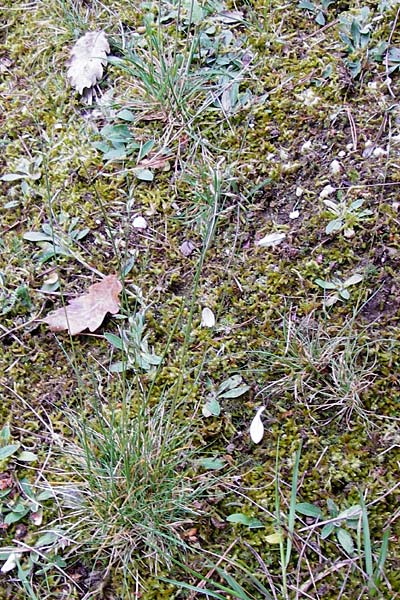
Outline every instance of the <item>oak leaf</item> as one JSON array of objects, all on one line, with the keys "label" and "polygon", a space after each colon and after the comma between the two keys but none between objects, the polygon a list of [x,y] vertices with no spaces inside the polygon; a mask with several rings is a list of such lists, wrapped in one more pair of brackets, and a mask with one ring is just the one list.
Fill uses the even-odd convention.
[{"label": "oak leaf", "polygon": [[82,332],[83,330],[88,329],[92,332],[99,328],[103,321],[107,313],[116,314],[120,309],[119,294],[122,289],[122,285],[116,275],[109,275],[100,282],[90,286],[87,292],[73,299],[65,306],[51,313],[45,318],[42,321],[48,324],[51,331],[59,332],[67,329],[71,336]]},{"label": "oak leaf", "polygon": [[78,40],[72,49],[70,57],[67,63],[68,68],[67,77],[74,88],[82,95],[85,89],[90,89],[103,77],[103,68],[106,64],[107,60],[107,55],[110,51],[109,43],[104,31],[93,31],[87,33]]}]

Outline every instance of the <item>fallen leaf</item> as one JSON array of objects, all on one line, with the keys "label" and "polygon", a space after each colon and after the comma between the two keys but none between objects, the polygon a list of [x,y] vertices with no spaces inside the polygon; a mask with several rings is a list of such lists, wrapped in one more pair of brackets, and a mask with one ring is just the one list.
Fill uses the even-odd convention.
[{"label": "fallen leaf", "polygon": [[107,55],[110,51],[109,44],[104,31],[93,31],[87,33],[78,40],[72,49],[70,58],[67,63],[68,68],[67,77],[74,88],[82,95],[85,88],[90,88],[96,84],[103,76],[103,68],[106,64],[107,60]]},{"label": "fallen leaf", "polygon": [[120,305],[118,296],[122,289],[122,285],[116,275],[111,275],[106,277],[100,282],[92,285],[88,288],[88,292],[77,297],[71,300],[68,305],[57,310],[51,313],[41,321],[48,324],[51,331],[57,331],[68,330],[71,335],[75,335],[88,328],[92,333],[101,325],[107,313],[116,314],[119,310]]},{"label": "fallen leaf", "polygon": [[261,441],[264,435],[264,428],[263,424],[261,420],[261,415],[265,408],[266,407],[262,407],[258,409],[256,414],[251,423],[250,428],[250,436],[253,442],[257,444]]}]

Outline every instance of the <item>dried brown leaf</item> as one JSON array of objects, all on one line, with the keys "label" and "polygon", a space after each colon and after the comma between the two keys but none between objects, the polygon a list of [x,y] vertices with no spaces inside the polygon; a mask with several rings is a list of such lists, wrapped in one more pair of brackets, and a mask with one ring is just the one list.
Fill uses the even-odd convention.
[{"label": "dried brown leaf", "polygon": [[92,87],[103,77],[103,66],[105,66],[107,61],[107,55],[110,51],[109,44],[104,31],[95,31],[87,33],[78,40],[72,49],[70,58],[67,63],[68,69],[67,76],[72,86],[82,95],[84,90]]},{"label": "dried brown leaf", "polygon": [[75,335],[88,328],[92,333],[101,325],[107,313],[116,314],[120,309],[119,294],[122,289],[122,285],[116,275],[111,275],[104,278],[101,282],[94,284],[89,287],[87,292],[71,300],[69,304],[51,313],[42,321],[48,324],[51,331],[57,331],[68,330],[71,335]]}]

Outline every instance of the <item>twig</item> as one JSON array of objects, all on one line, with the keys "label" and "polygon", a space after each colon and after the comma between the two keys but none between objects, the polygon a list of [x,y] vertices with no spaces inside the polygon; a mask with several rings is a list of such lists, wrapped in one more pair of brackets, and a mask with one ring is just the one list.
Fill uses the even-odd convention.
[{"label": "twig", "polygon": [[[235,539],[229,546],[224,553],[218,560],[215,565],[211,568],[202,580],[197,586],[197,587],[202,589],[206,585],[207,581],[214,573],[220,564],[224,561],[226,557],[229,553],[233,546],[237,543],[237,539]],[[196,592],[192,591],[189,597],[188,596],[188,600],[192,600],[196,597]]]}]

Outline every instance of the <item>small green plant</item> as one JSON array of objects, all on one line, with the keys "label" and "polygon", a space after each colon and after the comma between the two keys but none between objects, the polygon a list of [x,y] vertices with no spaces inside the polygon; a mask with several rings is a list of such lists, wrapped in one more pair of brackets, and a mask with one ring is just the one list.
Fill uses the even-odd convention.
[{"label": "small green plant", "polygon": [[[109,124],[105,126],[99,131],[103,141],[93,143],[94,147],[103,153],[103,160],[112,162],[113,161],[132,160],[134,153],[136,164],[146,157],[154,147],[155,143],[155,139],[150,139],[144,142],[140,142],[135,139],[127,124],[120,124]],[[148,169],[137,167],[131,169],[138,179],[145,181],[152,181],[154,177],[153,173]],[[135,118],[132,112],[126,109],[122,109],[115,117],[124,121],[133,121]]]},{"label": "small green plant", "polygon": [[326,12],[330,5],[335,4],[335,0],[321,0],[320,2],[307,0],[299,0],[298,8],[306,10],[312,14],[317,24],[324,26],[326,23]]},{"label": "small green plant", "polygon": [[322,522],[320,534],[321,539],[327,539],[334,533],[338,542],[345,552],[350,556],[354,556],[355,546],[353,537],[345,527],[355,530],[359,527],[360,518],[362,511],[360,505],[355,505],[349,508],[339,512],[338,508],[333,500],[328,499],[327,504],[328,516],[324,515],[323,512],[317,505],[305,502],[296,504],[296,513],[302,515],[320,520]]},{"label": "small green plant", "polygon": [[324,301],[324,306],[329,307],[340,301],[346,301],[350,299],[350,293],[348,288],[361,282],[364,277],[362,274],[357,273],[344,280],[344,281],[336,277],[329,281],[316,278],[315,283],[325,291],[329,291],[331,292]]},{"label": "small green plant", "polygon": [[9,425],[5,425],[0,432],[0,529],[7,535],[11,534],[14,528],[16,539],[20,540],[29,535],[29,541],[36,536],[36,540],[32,546],[26,543],[16,543],[11,546],[6,545],[0,546],[0,573],[8,573],[16,570],[16,577],[30,598],[38,600],[30,582],[30,577],[34,571],[45,571],[55,568],[62,569],[66,564],[58,552],[63,546],[61,532],[56,529],[46,529],[45,534],[39,529],[37,533],[30,531],[32,525],[39,527],[43,520],[44,503],[48,500],[54,498],[54,492],[49,486],[39,488],[36,484],[31,484],[26,477],[18,477],[18,471],[21,464],[35,463],[38,459],[37,455],[29,450],[23,450],[21,443],[12,441]]},{"label": "small green plant", "polygon": [[344,61],[353,78],[358,77],[361,73],[364,65],[367,59],[367,51],[371,36],[372,26],[370,10],[366,5],[356,11],[341,14],[339,18],[339,35],[349,56]]},{"label": "small green plant", "polygon": [[30,311],[32,304],[28,286],[24,284],[18,286],[15,290],[11,291],[7,289],[5,279],[2,273],[0,273],[0,315],[4,315],[21,309]]},{"label": "small green plant", "polygon": [[29,231],[24,233],[23,239],[35,243],[41,248],[41,252],[37,256],[38,262],[44,263],[56,256],[68,256],[66,257],[76,256],[72,246],[86,237],[90,232],[90,228],[86,227],[79,229],[78,224],[80,220],[79,217],[71,217],[65,212],[61,212],[57,219],[56,223],[44,223],[41,228],[41,231]]},{"label": "small green plant", "polygon": [[365,561],[364,575],[367,581],[369,597],[374,597],[378,590],[387,556],[389,544],[390,529],[386,528],[382,536],[379,553],[374,553],[370,533],[370,526],[367,508],[363,495],[360,490],[360,503],[340,512],[333,499],[327,499],[327,506],[328,516],[315,504],[304,502],[296,504],[296,514],[316,519],[315,525],[305,527],[301,531],[312,529],[317,532],[321,540],[326,540],[334,533],[338,544],[347,555],[356,559]]},{"label": "small green plant", "polygon": [[323,200],[323,202],[328,209],[330,213],[334,215],[334,219],[330,220],[326,227],[325,232],[328,234],[335,233],[343,231],[345,237],[350,238],[355,235],[354,227],[364,220],[373,215],[373,211],[369,209],[360,210],[365,201],[362,198],[354,201],[349,204],[342,201],[337,202],[327,199]]},{"label": "small green plant", "polygon": [[243,382],[243,378],[239,375],[233,375],[221,383],[215,391],[214,389],[207,395],[207,400],[203,407],[202,412],[205,417],[215,416],[218,417],[221,412],[220,400],[223,399],[236,398],[241,396],[247,392],[251,387]]},{"label": "small green plant", "polygon": [[119,329],[119,336],[111,333],[105,333],[104,336],[114,348],[124,353],[124,360],[115,362],[110,366],[110,371],[122,373],[128,370],[136,370],[139,372],[154,373],[162,361],[162,357],[157,355],[149,346],[148,341],[148,334],[145,334],[146,329],[145,320],[145,308],[128,318],[128,327]]}]

